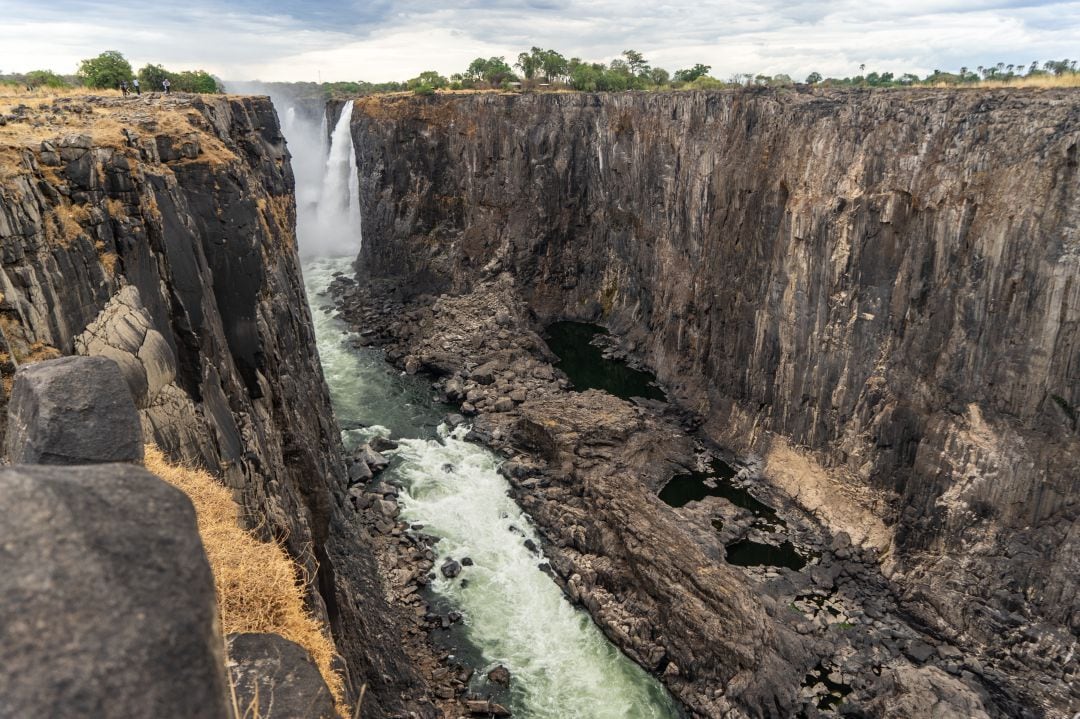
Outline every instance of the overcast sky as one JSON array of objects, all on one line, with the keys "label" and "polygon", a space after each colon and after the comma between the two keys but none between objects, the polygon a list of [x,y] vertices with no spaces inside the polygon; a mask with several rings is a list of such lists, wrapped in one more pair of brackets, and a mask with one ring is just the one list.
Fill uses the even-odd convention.
[{"label": "overcast sky", "polygon": [[1080,2],[1005,0],[827,0],[820,2],[789,0],[702,0],[694,3],[677,0],[476,0],[451,4],[429,0],[313,0],[305,3],[280,0],[191,0],[182,6],[130,0],[0,0],[0,73],[45,68],[73,73],[79,60],[110,48],[123,52],[136,68],[151,61],[176,70],[201,68],[227,79],[296,80],[403,80],[429,68],[448,74],[462,70],[476,56],[503,55],[512,63],[518,52],[536,44],[589,60],[609,60],[628,47],[641,51],[653,64],[673,70],[700,62],[712,66],[712,74],[723,79],[736,72],[787,73],[800,80],[812,71],[839,76],[857,74],[860,63],[871,70],[919,73],[1002,62],[1027,65],[1033,60],[1080,58]]}]

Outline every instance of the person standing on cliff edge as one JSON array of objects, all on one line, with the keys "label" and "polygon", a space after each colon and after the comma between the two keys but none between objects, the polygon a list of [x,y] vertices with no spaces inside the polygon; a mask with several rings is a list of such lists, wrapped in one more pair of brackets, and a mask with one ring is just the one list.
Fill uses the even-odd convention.
[{"label": "person standing on cliff edge", "polygon": [[123,97],[128,97],[128,87],[126,81],[121,80],[119,84],[119,88],[121,92]]},{"label": "person standing on cliff edge", "polygon": [[171,84],[169,78],[164,78],[162,81],[162,85],[164,92],[166,95],[170,94],[170,88]]},{"label": "person standing on cliff edge", "polygon": [[141,95],[141,91],[140,84],[139,80],[137,78],[133,80],[133,87],[135,92],[137,96]]}]

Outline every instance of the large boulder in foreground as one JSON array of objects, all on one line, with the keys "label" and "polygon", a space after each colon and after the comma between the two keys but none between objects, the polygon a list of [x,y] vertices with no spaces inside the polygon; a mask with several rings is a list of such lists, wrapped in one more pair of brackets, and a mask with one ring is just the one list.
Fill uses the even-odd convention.
[{"label": "large boulder in foreground", "polygon": [[317,667],[303,647],[279,635],[271,633],[243,633],[230,635],[227,640],[229,669],[240,714],[268,719],[290,719],[294,717],[309,719],[333,719],[337,717],[333,697]]},{"label": "large boulder in foreground", "polygon": [[16,374],[8,409],[8,426],[6,438],[6,454],[12,464],[88,464],[112,462],[142,462],[143,444],[140,420],[129,387],[117,363],[105,357],[65,357],[21,367]]},{"label": "large boulder in foreground", "polygon": [[212,574],[197,530],[194,509],[186,496],[138,466],[111,464],[75,467],[19,466],[0,469],[0,667],[0,717],[103,718],[160,717],[220,719],[231,714]]}]

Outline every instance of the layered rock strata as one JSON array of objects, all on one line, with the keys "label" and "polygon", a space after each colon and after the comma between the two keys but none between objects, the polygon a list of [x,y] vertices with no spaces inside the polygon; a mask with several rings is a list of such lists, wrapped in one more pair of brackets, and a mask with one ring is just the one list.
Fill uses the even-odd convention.
[{"label": "layered rock strata", "polygon": [[1061,713],[1076,700],[1074,652],[1077,612],[1080,361],[1080,180],[1080,96],[1074,91],[928,91],[804,91],[373,98],[356,102],[352,123],[362,191],[364,241],[357,265],[361,281],[392,288],[398,296],[466,292],[509,272],[519,296],[542,322],[562,318],[603,321],[624,339],[624,349],[645,359],[681,405],[699,414],[710,438],[739,453],[761,455],[766,480],[866,548],[875,547],[908,615],[941,638],[992,659],[1003,674],[1021,675],[1035,712]]},{"label": "layered rock strata", "polygon": [[430,712],[425,683],[401,647],[397,612],[388,605],[369,542],[357,526],[346,498],[347,487],[339,434],[319,364],[296,251],[293,178],[274,108],[266,98],[172,96],[121,99],[74,96],[0,107],[7,122],[0,130],[0,346],[6,398],[12,374],[24,363],[79,352],[116,360],[135,398],[147,441],[154,441],[173,458],[205,465],[233,490],[248,525],[283,542],[311,582],[308,604],[333,631],[351,698],[365,688],[364,717]]}]

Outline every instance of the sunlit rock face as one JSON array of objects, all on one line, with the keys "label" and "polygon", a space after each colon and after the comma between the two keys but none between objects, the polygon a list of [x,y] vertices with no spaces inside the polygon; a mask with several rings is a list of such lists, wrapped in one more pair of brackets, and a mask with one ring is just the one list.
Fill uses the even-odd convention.
[{"label": "sunlit rock face", "polygon": [[[1074,91],[739,91],[719,93],[563,94],[374,98],[356,102],[352,125],[360,178],[364,241],[357,267],[362,281],[395,284],[401,294],[460,292],[507,270],[539,319],[603,320],[645,358],[678,401],[702,414],[711,437],[738,451],[761,453],[773,481],[840,528],[854,516],[866,516],[858,538],[881,549],[884,569],[905,596],[907,611],[959,644],[995,646],[1028,672],[1058,676],[1080,618],[1077,613],[1080,372],[1080,97]],[[809,450],[807,471],[782,471],[782,454],[793,444]]]}]

